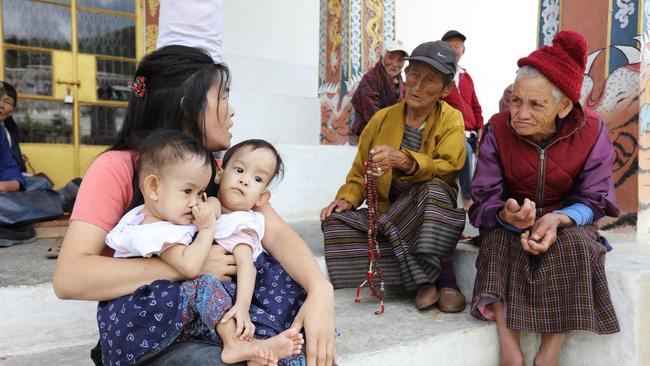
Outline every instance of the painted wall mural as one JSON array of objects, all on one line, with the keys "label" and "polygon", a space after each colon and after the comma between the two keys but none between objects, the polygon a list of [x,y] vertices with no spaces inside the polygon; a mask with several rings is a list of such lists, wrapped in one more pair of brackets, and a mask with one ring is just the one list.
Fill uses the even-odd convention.
[{"label": "painted wall mural", "polygon": [[160,0],[146,0],[145,3],[145,52],[148,53],[154,51],[156,47],[158,35],[158,26],[159,14]]},{"label": "painted wall mural", "polygon": [[395,0],[321,0],[320,6],[319,93],[321,116],[320,140],[322,144],[346,144],[352,142],[350,128],[353,114],[351,100],[356,86],[365,72],[374,66],[381,54],[385,40],[394,39],[395,33],[394,20]]},{"label": "painted wall mural", "polygon": [[560,0],[542,0],[540,4],[540,13],[538,37],[538,47],[545,45],[550,45],[553,37],[558,31],[560,15]]},{"label": "painted wall mural", "polygon": [[590,7],[585,7],[582,0],[565,0],[561,1],[543,0],[540,4],[540,18],[538,38],[538,45],[548,44],[557,30],[568,29],[579,31],[588,38],[588,62],[582,92],[582,104],[597,111],[606,124],[616,152],[616,158],[613,168],[614,182],[622,215],[618,219],[606,218],[600,221],[602,229],[620,229],[629,232],[636,226],[639,197],[638,193],[639,151],[639,98],[641,47],[641,34],[642,15],[639,11],[639,0],[601,0],[590,2]]},{"label": "painted wall mural", "polygon": [[637,236],[647,238],[650,234],[650,0],[644,0],[642,4],[642,22],[641,59],[640,70],[641,74],[640,93],[639,100],[640,108],[639,149],[639,198],[638,209]]}]

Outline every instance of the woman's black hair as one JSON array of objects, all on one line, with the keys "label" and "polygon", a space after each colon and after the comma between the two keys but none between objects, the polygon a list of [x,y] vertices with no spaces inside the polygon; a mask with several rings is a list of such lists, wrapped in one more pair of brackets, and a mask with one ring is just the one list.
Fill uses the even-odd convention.
[{"label": "woman's black hair", "polygon": [[[142,96],[132,92],[129,98],[127,112],[124,122],[115,142],[108,150],[129,150],[140,151],[144,139],[153,132],[161,128],[185,132],[204,145],[207,145],[205,118],[205,111],[207,103],[207,94],[212,86],[218,83],[218,99],[230,89],[230,72],[225,64],[215,63],[207,52],[199,48],[177,45],[169,45],[154,51],[143,58],[138,65],[133,81],[144,80],[144,92]],[[129,207],[131,208],[143,203],[142,194],[139,189],[137,175],[133,176],[133,199]],[[207,191],[208,195],[216,195],[216,184],[211,184]],[[217,168],[212,159],[212,183]]]},{"label": "woman's black hair", "polygon": [[270,184],[273,179],[281,180],[284,175],[284,164],[282,159],[276,148],[272,144],[265,140],[259,139],[250,139],[241,142],[229,148],[224,155],[223,160],[222,167],[226,168],[228,163],[234,154],[238,151],[245,147],[249,147],[253,150],[262,149],[266,149],[271,151],[275,157],[276,163],[275,168],[272,179],[268,183]]},{"label": "woman's black hair", "polygon": [[230,85],[230,73],[226,64],[215,64],[207,52],[199,48],[176,45],[171,45],[156,50],[144,57],[138,66],[134,79],[144,78],[144,93],[142,97],[134,92],[130,94],[126,117],[116,141],[109,150],[138,150],[141,142],[148,134],[157,129],[164,128],[186,132],[206,145],[205,123],[206,95],[216,81],[220,99],[221,93],[228,92]]}]

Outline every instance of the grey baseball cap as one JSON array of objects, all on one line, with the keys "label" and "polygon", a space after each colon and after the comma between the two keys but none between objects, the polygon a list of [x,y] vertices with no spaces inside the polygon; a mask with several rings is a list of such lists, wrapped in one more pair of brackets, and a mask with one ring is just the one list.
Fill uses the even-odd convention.
[{"label": "grey baseball cap", "polygon": [[411,52],[410,56],[405,58],[406,60],[413,61],[419,61],[425,63],[445,75],[453,76],[456,71],[456,64],[457,60],[454,50],[446,43],[442,41],[434,41],[420,44]]}]

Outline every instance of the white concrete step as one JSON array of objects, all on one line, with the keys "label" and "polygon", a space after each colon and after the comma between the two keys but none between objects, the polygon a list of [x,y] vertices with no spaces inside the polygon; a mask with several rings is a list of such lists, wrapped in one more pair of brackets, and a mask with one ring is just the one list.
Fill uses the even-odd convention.
[{"label": "white concrete step", "polygon": [[[377,301],[367,296],[362,297],[362,304],[352,304],[354,297],[353,289],[336,290],[336,306],[337,325],[342,334],[336,343],[344,365],[392,365],[397,364],[420,365],[498,365],[498,342],[494,323],[475,320],[469,314],[467,310],[459,314],[442,314],[436,309],[423,312],[415,311],[411,297],[397,297],[388,290],[389,299],[383,316],[372,315],[378,306]],[[614,365],[645,366],[650,364],[650,343],[646,341],[650,333],[650,317],[647,310],[650,305],[650,245],[629,242],[629,238],[614,236],[614,240],[610,240],[616,249],[608,254],[606,267],[611,294],[621,327],[621,332],[614,335],[602,336],[587,332],[575,332],[569,336],[560,357],[559,365]],[[479,249],[460,243],[455,260],[459,284],[467,300],[471,299],[475,271],[474,264]],[[542,338],[532,334],[522,334],[522,347],[530,365]]]},{"label": "white concrete step", "polygon": [[0,365],[5,366],[23,366],[46,365],[90,366],[95,366],[89,356],[91,348],[96,344],[96,340],[91,344],[50,349],[49,350],[36,353],[0,357]]},{"label": "white concrete step", "polygon": [[[344,289],[335,291],[337,326],[342,335],[336,340],[341,365],[385,365],[400,364],[419,365],[443,364],[452,365],[497,365],[498,346],[494,324],[471,319],[467,311],[459,314],[443,314],[435,309],[424,312],[415,311],[410,297],[398,294],[394,289],[388,289],[385,315],[376,316],[372,313],[378,308],[377,301],[364,294],[361,304],[354,304],[354,289]],[[54,295],[49,281],[23,281],[21,286],[8,285],[6,273],[0,279],[0,364],[10,363],[14,365],[45,364],[37,360],[60,360],[66,364],[87,365],[88,349],[98,337],[94,318],[96,304],[92,302],[58,300]],[[616,249],[607,256],[607,270],[611,293],[623,332],[610,336],[599,336],[583,332],[570,335],[561,357],[561,365],[645,365],[650,358],[650,344],[646,341],[650,333],[650,318],[647,311],[650,304],[650,245],[633,243],[633,238],[607,234]],[[474,264],[478,250],[470,245],[460,244],[455,259],[456,270],[460,286],[466,298],[470,300],[475,271]],[[322,239],[317,221],[302,220],[298,224],[291,222],[316,251],[322,253]],[[526,334],[521,340],[527,355],[531,360],[540,339]],[[5,254],[31,248],[27,246],[7,248],[0,253],[1,264],[21,261],[8,258]],[[325,262],[320,254],[317,259],[324,269]],[[44,267],[53,266],[53,261],[43,261]]]}]

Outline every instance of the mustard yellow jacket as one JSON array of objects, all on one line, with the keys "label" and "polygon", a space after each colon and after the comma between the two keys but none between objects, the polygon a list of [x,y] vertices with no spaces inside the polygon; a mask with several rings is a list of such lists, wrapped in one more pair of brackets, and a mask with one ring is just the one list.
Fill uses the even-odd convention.
[{"label": "mustard yellow jacket", "polygon": [[442,179],[452,187],[456,187],[456,179],[464,164],[466,156],[464,128],[463,118],[461,113],[443,101],[438,101],[439,106],[427,118],[424,129],[420,148],[417,152],[405,149],[400,149],[405,129],[405,101],[378,111],[371,119],[360,136],[357,153],[352,166],[346,178],[346,182],[338,191],[335,199],[342,199],[351,203],[355,209],[364,202],[366,195],[364,184],[364,165],[368,158],[369,152],[375,146],[386,145],[399,149],[417,163],[417,170],[411,175],[406,175],[395,168],[378,178],[377,185],[380,212],[385,212],[391,207],[388,199],[391,183],[394,176],[407,183],[416,183],[428,181],[435,177]]}]

